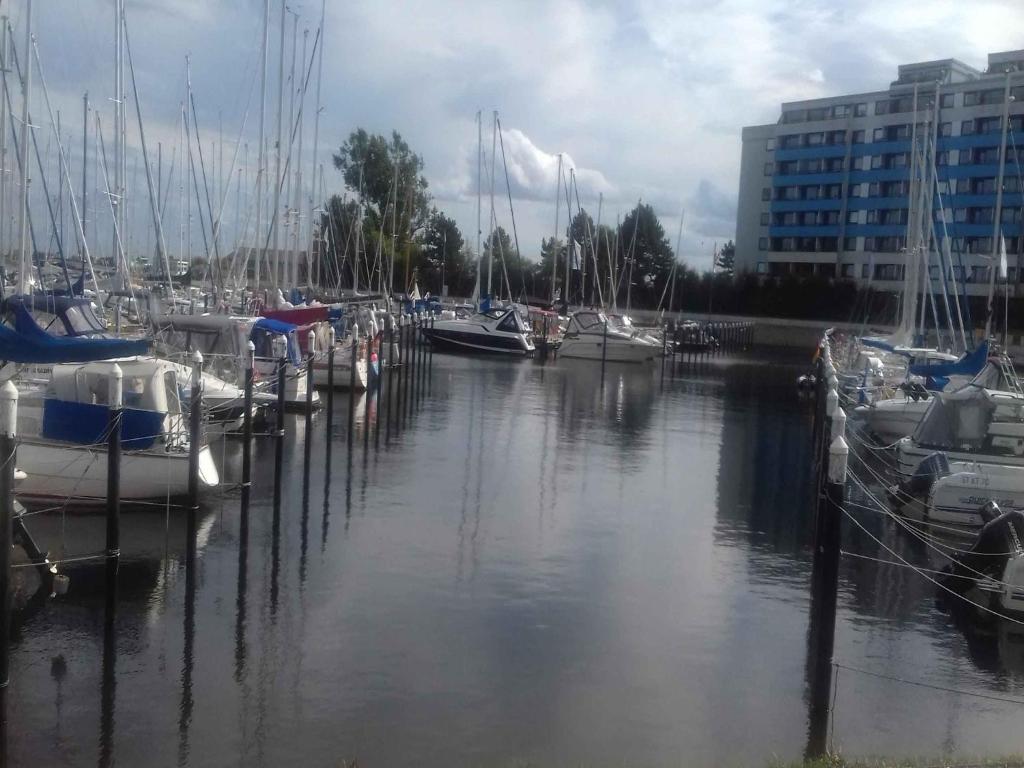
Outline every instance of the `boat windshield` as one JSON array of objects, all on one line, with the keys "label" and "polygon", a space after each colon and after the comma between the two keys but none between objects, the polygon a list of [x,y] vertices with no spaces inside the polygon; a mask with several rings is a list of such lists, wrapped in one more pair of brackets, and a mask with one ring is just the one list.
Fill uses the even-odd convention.
[{"label": "boat windshield", "polygon": [[492,320],[497,320],[503,317],[508,310],[504,308],[489,308],[488,310],[478,313]]},{"label": "boat windshield", "polygon": [[65,322],[73,332],[73,335],[85,335],[104,332],[106,330],[102,323],[96,316],[90,307],[83,305],[68,307],[65,312]]},{"label": "boat windshield", "polygon": [[579,312],[574,315],[574,320],[581,330],[586,330],[600,327],[603,328],[606,319],[602,312]]},{"label": "boat windshield", "polygon": [[922,447],[944,450],[976,450],[980,448],[995,410],[995,405],[984,389],[972,387],[950,395],[940,395],[936,396],[914,434],[914,441]]}]

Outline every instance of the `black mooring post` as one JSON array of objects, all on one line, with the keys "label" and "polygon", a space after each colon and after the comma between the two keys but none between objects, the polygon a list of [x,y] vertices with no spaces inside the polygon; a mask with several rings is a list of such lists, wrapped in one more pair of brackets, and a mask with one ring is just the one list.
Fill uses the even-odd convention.
[{"label": "black mooring post", "polygon": [[352,440],[354,432],[354,423],[356,388],[356,376],[358,361],[358,354],[359,332],[357,325],[353,325],[351,332],[351,338],[352,344],[350,358],[349,401],[347,430],[349,446],[351,447]]},{"label": "black mooring post", "polygon": [[190,414],[188,477],[188,511],[186,553],[186,570],[190,571],[195,566],[197,521],[199,489],[199,458],[201,450],[202,409],[203,395],[202,369],[203,359],[201,352],[195,351],[193,355],[190,407]]},{"label": "black mooring post", "polygon": [[377,374],[374,385],[376,400],[376,416],[374,428],[374,435],[375,449],[379,449],[380,441],[380,429],[383,412],[383,384],[385,373],[385,346],[388,337],[385,331],[387,323],[390,319],[390,315],[382,314],[378,333],[377,360]]},{"label": "black mooring post", "polygon": [[417,394],[417,386],[416,375],[418,371],[417,348],[418,315],[412,314],[408,341],[409,349],[409,358],[410,364],[408,374],[407,384],[409,388],[408,407],[407,416],[411,418],[414,410]]},{"label": "black mooring post", "polygon": [[432,391],[432,385],[433,355],[434,345],[433,341],[434,337],[435,317],[432,311],[430,318],[430,329],[431,331],[429,341],[428,375],[428,393]]},{"label": "black mooring post", "polygon": [[401,428],[405,427],[407,421],[406,416],[410,396],[409,385],[409,376],[412,365],[409,340],[412,321],[411,316],[406,316],[406,320],[403,327],[402,340],[401,361],[402,365],[401,376],[402,399],[401,403],[400,424]]},{"label": "black mooring post", "polygon": [[661,380],[662,386],[664,382],[666,363],[668,329],[668,325],[666,322],[663,326],[663,344],[662,349],[661,372]]},{"label": "black mooring post", "polygon": [[123,410],[123,374],[121,368],[115,363],[111,369],[108,388],[107,463],[106,536],[105,624],[112,627],[117,603],[117,579],[119,567],[120,544],[120,490],[121,446],[121,425]]},{"label": "black mooring post", "polygon": [[602,350],[601,367],[601,379],[603,384],[605,373],[605,369],[607,353],[608,320],[605,316],[603,328]]},{"label": "black mooring post", "polygon": [[388,312],[387,317],[388,336],[387,357],[388,364],[386,369],[382,366],[382,374],[386,370],[388,383],[386,399],[387,400],[385,421],[386,425],[386,442],[390,442],[391,429],[394,370],[395,361],[394,356],[394,332],[395,321],[393,316]]},{"label": "black mooring post", "polygon": [[371,329],[367,336],[365,361],[366,363],[366,388],[364,412],[364,450],[369,446],[371,406],[372,388],[370,380],[372,373],[372,361],[374,337],[371,324]]},{"label": "black mooring post", "polygon": [[276,379],[277,391],[275,440],[273,513],[274,517],[274,527],[276,531],[279,520],[282,491],[283,458],[285,429],[286,389],[287,358],[282,354],[277,361]]},{"label": "black mooring post", "polygon": [[425,340],[424,330],[426,319],[421,313],[418,317],[416,340],[418,358],[417,371],[417,407],[422,403],[424,386],[425,382],[424,371],[426,359],[425,357],[426,349],[424,344]]},{"label": "black mooring post", "polygon": [[[0,696],[4,696],[9,680],[9,647],[11,623],[11,562],[12,522],[14,515],[14,478],[17,438],[17,407],[19,396],[16,386],[9,379],[0,389],[0,476]],[[6,701],[0,715],[6,723]]]},{"label": "black mooring post", "polygon": [[334,371],[336,335],[334,328],[332,327],[329,333],[327,356],[327,411],[325,421],[325,433],[329,444],[331,436],[333,423],[334,391]]},{"label": "black mooring post", "polygon": [[810,759],[826,755],[831,696],[839,563],[841,544],[841,522],[844,502],[848,448],[842,435],[838,435],[829,448],[827,478],[818,505],[818,524],[820,532],[814,554],[816,569],[820,575],[817,585],[812,584],[811,623],[808,642],[810,682],[809,722],[807,755]]},{"label": "black mooring post", "polygon": [[243,446],[241,492],[241,513],[247,533],[247,518],[251,495],[251,471],[252,453],[253,419],[254,364],[255,344],[250,340],[247,345],[247,353],[245,361],[244,380]]},{"label": "black mooring post", "polygon": [[312,444],[313,395],[315,390],[314,381],[314,372],[316,336],[315,331],[309,330],[307,337],[307,363],[305,375],[306,379],[304,452],[304,473],[308,475],[310,464]]}]

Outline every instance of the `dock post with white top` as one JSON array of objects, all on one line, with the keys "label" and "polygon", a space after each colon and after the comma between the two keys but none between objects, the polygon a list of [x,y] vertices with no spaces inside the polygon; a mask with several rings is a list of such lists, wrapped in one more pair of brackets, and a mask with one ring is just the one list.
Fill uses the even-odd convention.
[{"label": "dock post with white top", "polygon": [[117,598],[117,581],[119,566],[120,504],[121,429],[123,413],[123,371],[116,363],[111,368],[108,384],[107,466],[106,532],[105,543],[106,567],[105,600],[105,622],[108,627],[112,625]]},{"label": "dock post with white top", "polygon": [[[5,689],[9,681],[9,643],[11,624],[11,599],[10,595],[11,573],[12,522],[14,514],[14,476],[17,442],[17,410],[19,395],[16,387],[9,379],[0,389],[0,466],[0,504],[2,508],[0,515],[0,601],[0,686],[0,690]],[[0,712],[0,716],[6,721],[6,712]]]}]

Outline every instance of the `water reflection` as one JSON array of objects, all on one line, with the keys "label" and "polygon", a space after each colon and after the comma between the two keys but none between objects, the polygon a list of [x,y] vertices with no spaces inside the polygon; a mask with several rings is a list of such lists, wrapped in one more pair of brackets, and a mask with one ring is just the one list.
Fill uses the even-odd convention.
[{"label": "water reflection", "polygon": [[[80,764],[72,744],[105,742],[112,762],[146,764],[157,754],[174,754],[180,764],[315,764],[352,759],[381,766],[531,763],[753,764],[768,754],[798,758],[805,740],[804,642],[807,622],[809,414],[792,394],[793,368],[753,360],[718,359],[662,373],[657,367],[606,366],[566,360],[520,364],[437,355],[425,388],[434,394],[395,408],[389,434],[387,387],[379,425],[377,397],[338,395],[332,440],[320,418],[312,426],[308,472],[302,418],[289,425],[280,505],[273,504],[274,441],[257,440],[251,509],[245,516],[232,496],[209,506],[198,519],[196,576],[189,584],[182,559],[187,534],[181,514],[124,516],[122,580],[115,665],[100,669],[102,575],[72,577],[72,593],[31,617],[15,644],[13,664],[19,704],[9,712],[12,761]],[[837,657],[888,673],[982,690],[1011,689],[1018,675],[1020,638],[1004,629],[959,628],[911,573],[869,561],[843,560]],[[846,752],[934,752],[946,747],[1014,748],[1011,714],[941,697],[910,695],[886,682],[843,675],[839,685],[837,733]],[[121,729],[97,725],[96,707],[54,707],[54,701],[94,701],[110,669]],[[920,546],[868,513],[862,522],[888,546],[920,560]],[[45,523],[66,548],[96,546],[82,519]],[[323,490],[319,557],[308,557],[311,494]],[[844,546],[868,554],[880,553],[865,535],[844,529]],[[66,673],[35,660],[65,657]],[[376,450],[380,426],[385,430],[384,450]]]}]

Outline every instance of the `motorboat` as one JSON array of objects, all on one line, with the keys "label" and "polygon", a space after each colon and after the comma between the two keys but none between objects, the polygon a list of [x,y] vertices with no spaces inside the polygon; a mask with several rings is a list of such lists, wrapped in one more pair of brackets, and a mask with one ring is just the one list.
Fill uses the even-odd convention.
[{"label": "motorboat", "polygon": [[863,390],[861,399],[867,402],[854,408],[854,413],[863,420],[870,432],[885,443],[890,443],[912,434],[930,406],[930,398],[935,391],[955,391],[968,384],[992,390],[1019,391],[1020,386],[1009,360],[1002,356],[989,358],[987,344],[983,344],[955,363],[910,365],[908,378],[894,390],[888,390],[889,397],[875,398]]},{"label": "motorboat", "polygon": [[530,330],[515,307],[492,307],[463,319],[436,319],[432,325],[422,327],[422,334],[436,348],[471,353],[500,354],[518,356],[532,355],[535,349]]},{"label": "motorboat", "polygon": [[586,309],[571,314],[562,342],[559,354],[563,357],[618,362],[643,363],[661,354],[661,345],[648,341],[638,334],[629,333],[613,325],[602,311]]},{"label": "motorboat", "polygon": [[1006,509],[1024,509],[1024,471],[1020,467],[972,462],[955,462],[949,465],[949,474],[939,474],[931,484],[926,497],[926,519],[931,522],[963,529],[976,529],[984,524],[980,509],[989,503],[995,503]]},{"label": "motorboat", "polygon": [[984,523],[968,551],[953,550],[953,562],[939,583],[953,593],[964,597],[979,611],[979,618],[991,620],[1001,615],[1021,615],[1024,611],[1024,512],[1014,509],[1003,512],[996,503],[988,503],[979,510],[979,517]]},{"label": "motorboat", "polygon": [[[105,435],[109,421],[108,392],[114,366],[121,368],[124,406],[122,421],[121,499],[127,502],[181,497],[188,493],[189,436],[187,420],[180,394],[186,385],[175,363],[146,356],[85,363],[55,363],[45,388],[29,388],[19,391],[17,466],[27,474],[16,490],[22,502],[91,506],[106,502],[107,466]],[[200,488],[219,486],[219,474],[208,445],[201,445],[198,458]]]},{"label": "motorboat", "polygon": [[930,406],[912,436],[901,439],[897,445],[897,472],[904,481],[914,476],[919,464],[928,456],[936,452],[943,452],[950,462],[970,462],[1024,468],[1024,395],[1019,392],[990,390],[979,386],[969,385],[953,393],[937,393],[932,397]]}]

